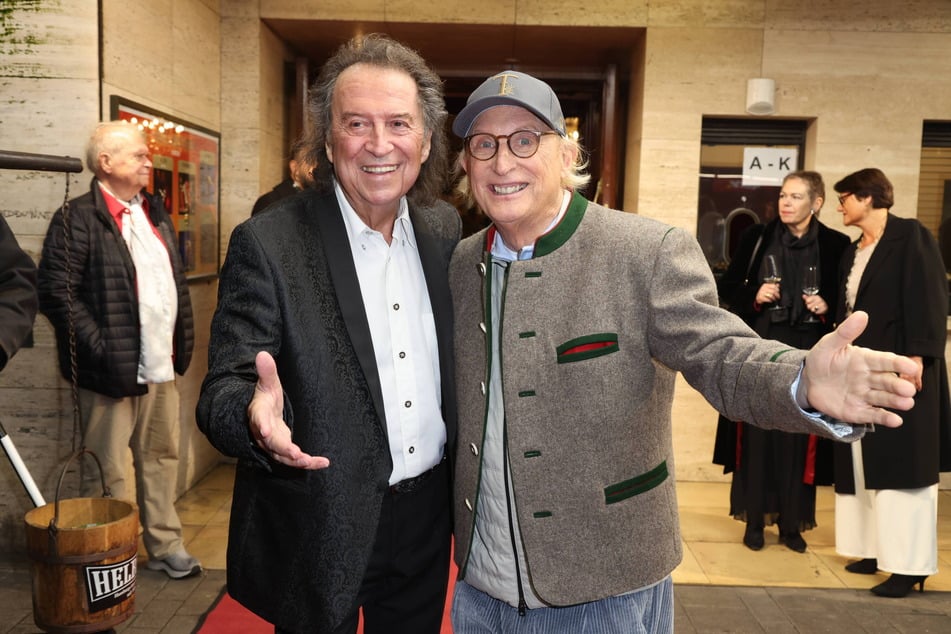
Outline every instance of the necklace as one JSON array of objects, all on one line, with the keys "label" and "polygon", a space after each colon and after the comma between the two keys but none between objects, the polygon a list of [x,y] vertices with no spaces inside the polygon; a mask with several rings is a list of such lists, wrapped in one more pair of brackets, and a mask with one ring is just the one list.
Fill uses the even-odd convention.
[{"label": "necklace", "polygon": [[864,248],[876,243],[880,240],[884,232],[885,228],[885,224],[883,224],[881,228],[876,232],[874,239],[868,239],[864,231],[859,243],[859,248]]}]

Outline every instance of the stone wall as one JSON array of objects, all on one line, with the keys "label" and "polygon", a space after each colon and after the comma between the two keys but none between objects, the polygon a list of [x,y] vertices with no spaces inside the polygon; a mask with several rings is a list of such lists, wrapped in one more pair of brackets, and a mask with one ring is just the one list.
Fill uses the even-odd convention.
[{"label": "stone wall", "polygon": [[[81,157],[90,133],[98,121],[109,118],[109,97],[115,94],[207,128],[220,129],[220,20],[217,0],[176,0],[142,3],[102,0],[102,30],[100,34],[97,2],[88,0],[26,1],[2,0],[0,10],[0,150]],[[21,349],[0,375],[0,419],[47,501],[54,500],[56,483],[65,462],[79,441],[75,434],[71,390],[58,373],[53,332],[46,319],[39,315],[35,323],[33,347]],[[214,309],[216,282],[204,281],[189,285],[196,316],[196,349],[189,373],[177,380],[182,396],[181,416],[183,429],[178,489],[183,492],[222,459],[198,431],[194,422],[194,408],[207,365],[208,326]],[[62,173],[0,170],[0,211],[12,227],[21,245],[38,261],[50,216],[63,202],[67,180]],[[6,457],[0,458],[0,553],[22,556],[23,514],[33,506]],[[88,170],[68,177],[70,198],[87,191],[92,175]],[[76,495],[75,476],[66,480],[63,497]]]}]

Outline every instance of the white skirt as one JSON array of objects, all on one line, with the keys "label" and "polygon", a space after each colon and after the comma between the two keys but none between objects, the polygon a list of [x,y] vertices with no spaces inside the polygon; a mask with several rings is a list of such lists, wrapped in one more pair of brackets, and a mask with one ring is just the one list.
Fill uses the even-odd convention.
[{"label": "white skirt", "polygon": [[937,517],[938,483],[922,488],[869,490],[865,488],[860,440],[851,445],[856,494],[835,494],[835,546],[837,554],[854,558],[876,558],[879,569],[887,572],[908,575],[931,575],[937,573]]}]

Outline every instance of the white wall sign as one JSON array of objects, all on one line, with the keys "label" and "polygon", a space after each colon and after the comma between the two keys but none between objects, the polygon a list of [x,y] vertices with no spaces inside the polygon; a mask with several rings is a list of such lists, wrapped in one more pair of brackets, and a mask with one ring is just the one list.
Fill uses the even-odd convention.
[{"label": "white wall sign", "polygon": [[785,175],[795,170],[798,163],[798,149],[794,148],[745,147],[742,186],[780,186]]}]

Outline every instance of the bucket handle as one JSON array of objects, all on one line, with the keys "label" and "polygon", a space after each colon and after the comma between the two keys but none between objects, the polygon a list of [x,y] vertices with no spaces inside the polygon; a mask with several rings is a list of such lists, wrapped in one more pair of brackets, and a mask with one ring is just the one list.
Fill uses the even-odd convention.
[{"label": "bucket handle", "polygon": [[104,473],[99,459],[94,452],[85,447],[81,447],[68,458],[59,478],[56,490],[54,517],[50,520],[49,527],[51,552],[57,552],[56,546],[60,506],[60,495],[63,482],[69,466],[73,461],[78,459],[84,454],[88,454],[93,457],[99,470],[102,492],[103,497],[111,497],[111,493],[105,482]]}]

